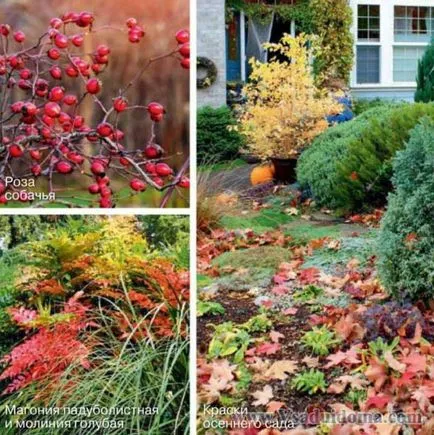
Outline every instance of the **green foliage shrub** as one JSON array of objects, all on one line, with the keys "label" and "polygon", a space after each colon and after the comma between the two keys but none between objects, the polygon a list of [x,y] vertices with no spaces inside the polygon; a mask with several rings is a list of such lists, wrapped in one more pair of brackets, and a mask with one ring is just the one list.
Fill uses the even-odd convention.
[{"label": "green foliage shrub", "polygon": [[434,295],[434,124],[432,120],[424,119],[422,123],[415,128],[406,149],[398,153],[394,162],[394,174],[393,181],[396,191],[389,196],[389,202],[387,211],[383,219],[378,246],[378,267],[381,280],[388,292],[400,301],[407,299],[415,300],[424,299],[432,299]]},{"label": "green foliage shrub", "polygon": [[237,122],[233,116],[231,110],[225,106],[220,108],[214,109],[210,107],[204,107],[199,109],[197,119],[197,155],[199,164],[206,164],[215,163],[219,161],[226,161],[236,157],[240,149],[244,143],[244,139],[240,133],[230,128],[236,126]]},{"label": "green foliage shrub", "polygon": [[416,79],[417,83],[417,87],[415,95],[415,102],[429,102],[434,101],[434,39],[426,50],[421,60],[419,61],[417,74]]},{"label": "green foliage shrub", "polygon": [[16,276],[24,263],[24,259],[22,258],[14,252],[13,253],[9,251],[7,254],[3,254],[0,259],[0,358],[4,356],[13,346],[17,342],[22,338],[22,331],[20,331],[15,322],[13,322],[8,312],[8,308],[17,304],[18,302],[18,292],[15,288],[15,282]]},{"label": "green foliage shrub", "polygon": [[352,19],[352,11],[347,0],[311,0],[309,6],[313,13],[313,22],[315,26],[315,33],[321,38],[322,49],[315,59],[314,67],[316,75],[321,83],[330,79],[341,79],[346,83],[348,82],[354,59],[353,44],[353,38],[351,30]]},{"label": "green foliage shrub", "polygon": [[377,107],[388,108],[399,105],[400,101],[380,99],[382,98],[368,99],[362,98],[360,99],[353,99],[353,111],[356,117],[357,116],[373,108]]},{"label": "green foliage shrub", "polygon": [[311,0],[299,0],[294,4],[289,4],[277,2],[276,4],[261,2],[256,3],[246,0],[226,0],[226,12],[227,24],[233,19],[233,12],[242,10],[245,14],[247,16],[264,23],[268,23],[272,14],[283,21],[288,22],[295,21],[299,31],[305,33],[313,33],[315,25],[313,21],[313,14],[310,5]]},{"label": "green foliage shrub", "polygon": [[36,239],[42,235],[47,228],[49,228],[50,223],[64,219],[66,217],[60,216],[11,216],[0,216],[0,239],[2,239],[2,244],[1,249],[11,248],[21,243]]},{"label": "green foliage shrub", "polygon": [[427,116],[434,119],[434,104],[403,104],[389,108],[379,107],[371,109],[349,122],[333,127],[318,137],[308,149],[300,157],[297,169],[298,179],[303,188],[308,188],[319,205],[326,206],[346,212],[362,209],[367,206],[383,204],[391,188],[392,160],[398,150],[402,149],[409,138],[410,132],[422,117]]}]

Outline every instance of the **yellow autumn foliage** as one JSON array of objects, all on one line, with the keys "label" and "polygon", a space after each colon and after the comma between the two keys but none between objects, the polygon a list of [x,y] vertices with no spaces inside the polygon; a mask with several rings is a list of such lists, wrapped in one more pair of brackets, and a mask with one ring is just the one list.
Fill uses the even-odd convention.
[{"label": "yellow autumn foliage", "polygon": [[263,46],[270,51],[272,57],[268,63],[262,63],[254,59],[250,61],[252,72],[250,76],[250,82],[246,87],[247,102],[241,120],[241,130],[248,140],[250,151],[262,159],[273,157],[284,158],[294,158],[311,143],[313,139],[328,127],[327,116],[341,111],[341,106],[323,90],[316,87],[311,69],[311,61],[317,52],[317,40],[314,36],[303,34],[294,37],[286,33],[279,43],[270,43]]}]

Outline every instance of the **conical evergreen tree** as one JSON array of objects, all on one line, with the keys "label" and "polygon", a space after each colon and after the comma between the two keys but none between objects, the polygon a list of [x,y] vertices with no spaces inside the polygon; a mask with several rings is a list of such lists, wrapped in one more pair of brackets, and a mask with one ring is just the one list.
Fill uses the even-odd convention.
[{"label": "conical evergreen tree", "polygon": [[419,62],[418,67],[418,71],[416,79],[417,83],[417,89],[415,95],[415,102],[427,102],[434,101],[434,40],[432,40],[430,45],[427,48],[422,58]]}]

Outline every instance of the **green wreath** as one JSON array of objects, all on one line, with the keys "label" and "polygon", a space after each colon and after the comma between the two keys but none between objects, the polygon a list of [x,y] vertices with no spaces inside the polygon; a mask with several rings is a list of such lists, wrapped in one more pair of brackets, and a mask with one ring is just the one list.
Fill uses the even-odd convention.
[{"label": "green wreath", "polygon": [[197,88],[202,89],[207,88],[213,85],[217,78],[218,71],[216,66],[214,62],[208,58],[204,57],[197,57],[197,65],[198,69],[202,68],[206,70],[206,74],[205,77],[197,79]]}]

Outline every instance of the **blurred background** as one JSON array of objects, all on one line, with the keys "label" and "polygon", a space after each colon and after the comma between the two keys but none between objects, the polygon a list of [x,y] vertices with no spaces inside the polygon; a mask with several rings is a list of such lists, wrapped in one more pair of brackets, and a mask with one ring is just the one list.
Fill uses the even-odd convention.
[{"label": "blurred background", "polygon": [[[59,17],[67,11],[90,11],[96,15],[94,28],[109,25],[126,30],[125,20],[130,17],[135,17],[144,28],[146,35],[139,44],[131,44],[128,40],[127,34],[108,29],[86,37],[84,47],[87,52],[103,42],[111,47],[112,51],[107,71],[100,76],[103,82],[103,90],[100,98],[106,105],[110,105],[112,99],[134,76],[148,58],[166,53],[176,48],[175,34],[180,28],[189,28],[189,0],[87,0],[0,0],[0,23],[8,23],[16,30],[20,29],[26,33],[28,42],[31,43],[46,30],[52,17]],[[175,58],[168,58],[153,64],[127,94],[130,105],[145,105],[151,101],[157,101],[164,105],[167,111],[166,119],[158,125],[156,130],[157,141],[166,151],[169,158],[167,162],[176,170],[181,167],[189,152],[189,73],[180,67],[180,62]],[[122,115],[120,127],[125,133],[124,145],[129,149],[143,148],[150,135],[151,122],[143,111],[131,111]],[[142,194],[131,197],[128,187],[123,195],[125,199],[118,202],[119,206],[131,207],[144,206],[154,207],[159,205],[161,194],[152,189]],[[80,111],[89,124],[92,118],[93,124],[101,119],[101,113],[89,97]],[[71,187],[71,177],[58,177],[57,185],[68,182],[65,193],[79,191],[90,183],[85,177],[76,177]],[[184,189],[181,193],[175,192],[169,206],[176,207],[186,207],[188,202],[188,191]],[[79,80],[65,80],[67,89],[82,85]],[[115,180],[113,186],[116,190],[129,185],[125,180]]]}]

